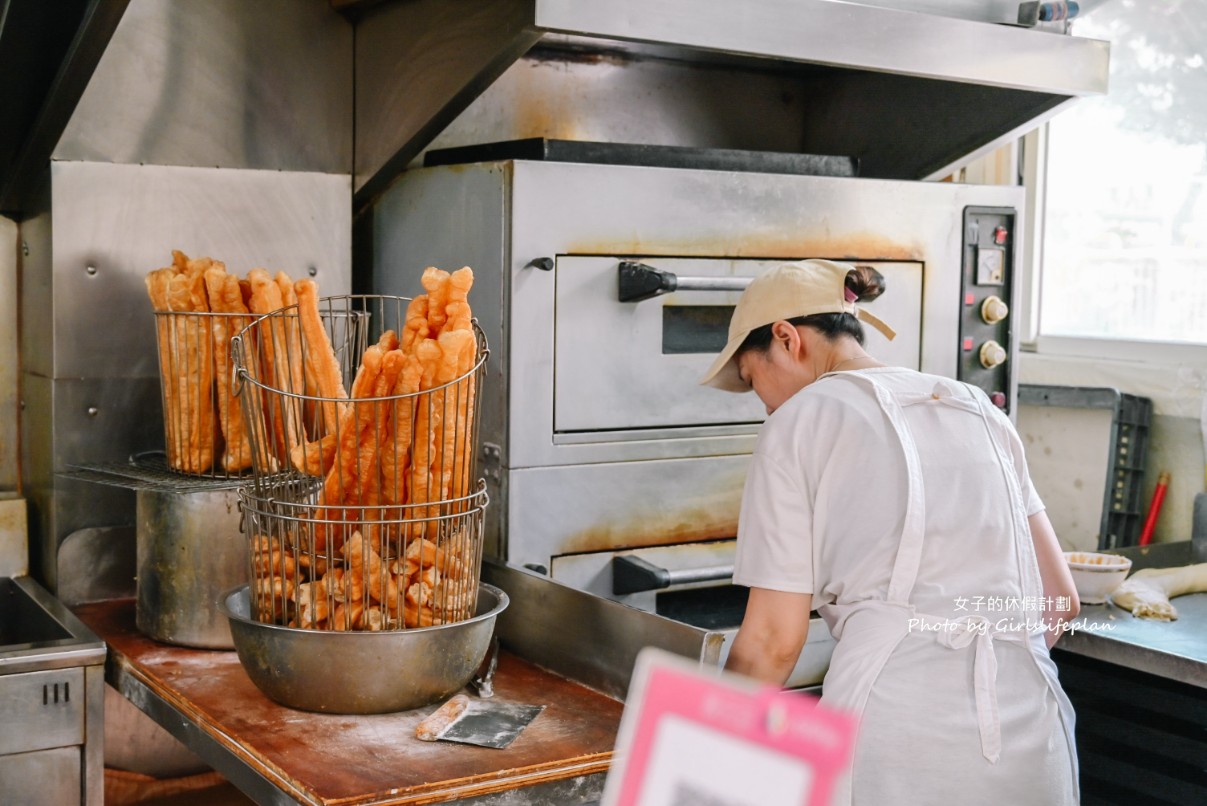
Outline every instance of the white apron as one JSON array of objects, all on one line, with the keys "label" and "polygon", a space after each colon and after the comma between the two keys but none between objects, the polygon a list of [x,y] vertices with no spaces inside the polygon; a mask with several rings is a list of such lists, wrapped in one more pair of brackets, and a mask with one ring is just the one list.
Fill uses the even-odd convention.
[{"label": "white apron", "polygon": [[[882,806],[858,801],[861,792],[877,792],[880,775],[886,783],[894,778],[887,759],[906,758],[911,776],[925,784],[924,791],[910,792],[899,789],[868,796],[893,804],[934,803],[934,786],[954,803],[995,803],[1062,804],[1078,802],[1072,707],[1058,683],[1055,665],[1050,660],[1042,632],[1000,628],[997,622],[980,615],[940,618],[916,611],[911,599],[925,536],[925,501],[920,458],[903,408],[915,405],[947,405],[981,417],[1010,490],[1018,555],[1031,560],[1021,568],[1024,594],[1037,597],[1043,595],[1021,492],[1010,455],[992,427],[985,407],[991,405],[959,383],[939,383],[931,395],[903,394],[888,389],[870,375],[836,372],[834,376],[869,385],[902,445],[909,477],[904,524],[885,599],[818,608],[838,642],[823,687],[824,702],[860,716],[860,731],[853,772],[835,792],[835,805]],[[939,646],[943,651],[970,654],[971,673],[964,682],[971,691],[927,691],[927,696],[949,708],[967,710],[971,731],[957,745],[973,751],[952,759],[951,744],[945,750],[917,740],[927,725],[900,724],[904,721],[929,722],[935,708],[927,706],[911,714],[908,693],[927,677],[926,665],[936,663]],[[1009,759],[997,770],[1003,751],[997,690],[1008,682],[1011,692],[1024,691],[1003,704],[1013,709],[1045,709],[1050,738],[1036,737],[1019,753],[1007,747]],[[997,651],[1007,642],[1026,649],[1053,700],[1045,700],[1034,671],[1011,665],[1018,680],[999,679]],[[874,691],[897,692],[876,714],[866,711]],[[1040,613],[1035,610],[1016,616],[1037,623]],[[877,743],[888,744],[886,755],[875,750]],[[933,646],[914,646],[916,640]],[[1032,719],[1023,711],[1022,722]]]}]

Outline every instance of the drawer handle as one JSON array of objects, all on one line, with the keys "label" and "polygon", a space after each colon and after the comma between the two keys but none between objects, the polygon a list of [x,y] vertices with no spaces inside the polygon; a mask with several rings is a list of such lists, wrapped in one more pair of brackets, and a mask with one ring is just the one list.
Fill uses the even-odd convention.
[{"label": "drawer handle", "polygon": [[748,286],[753,278],[747,277],[714,277],[680,276],[668,271],[634,261],[620,261],[619,266],[619,278],[618,301],[623,302],[637,302],[652,298],[661,294],[681,290],[704,291],[742,291]]},{"label": "drawer handle", "polygon": [[653,564],[642,558],[634,555],[619,555],[612,559],[613,595],[629,594],[657,590],[673,585],[714,581],[730,581],[733,575],[733,565],[725,565],[671,570]]}]

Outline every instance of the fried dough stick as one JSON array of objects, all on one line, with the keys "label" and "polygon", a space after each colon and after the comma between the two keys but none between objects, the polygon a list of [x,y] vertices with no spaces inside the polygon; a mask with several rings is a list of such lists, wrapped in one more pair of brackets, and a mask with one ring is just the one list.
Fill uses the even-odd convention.
[{"label": "fried dough stick", "polygon": [[[233,394],[233,382],[231,374],[231,339],[251,321],[249,317],[214,316],[212,324],[213,343],[219,422],[224,440],[223,469],[228,472],[239,472],[252,467],[251,441],[246,433],[243,413]],[[222,314],[249,314],[244,304],[238,278],[217,267],[211,267],[204,275],[210,310]]]},{"label": "fried dough stick", "polygon": [[[306,394],[305,376],[302,344],[297,311],[298,301],[293,280],[284,272],[278,272],[273,279],[280,290],[282,306],[293,309],[281,315],[285,331],[285,349],[281,351],[285,362],[285,374],[289,381],[289,390],[298,395]],[[306,440],[305,424],[310,420],[299,401],[295,411],[297,419],[295,425],[296,431],[290,433],[290,450]]]},{"label": "fried dough stick", "polygon": [[421,284],[427,292],[428,300],[428,310],[427,317],[433,338],[438,335],[447,319],[446,307],[449,300],[450,290],[449,285],[450,273],[435,267],[427,267],[421,275]]},{"label": "fried dough stick", "polygon": [[404,356],[404,363],[392,391],[393,396],[401,396],[395,401],[392,416],[387,422],[384,438],[385,449],[382,453],[380,465],[382,481],[382,503],[389,505],[403,505],[406,500],[410,453],[415,419],[415,402],[414,393],[418,392],[421,382],[423,367],[418,357],[412,354]]},{"label": "fried dough stick", "polygon": [[379,457],[383,446],[382,435],[391,412],[391,404],[388,398],[404,363],[402,354],[397,348],[398,340],[393,331],[386,331],[376,346],[382,351],[381,367],[370,394],[373,400],[359,405],[366,406],[369,416],[362,429],[359,438],[355,497],[356,502],[367,508],[362,514],[362,518],[375,521],[369,533],[375,545],[380,546],[380,512],[374,508],[380,504],[380,485]]},{"label": "fried dough stick", "polygon": [[[156,314],[158,356],[163,396],[163,415],[165,423],[166,449],[169,466],[180,467],[180,437],[177,433],[179,400],[176,393],[173,371],[172,339],[173,329],[169,317]],[[145,279],[149,296],[156,312],[167,312],[171,310],[170,295],[170,282],[175,273],[174,268],[162,268],[150,272]]]},{"label": "fried dough stick", "polygon": [[[394,447],[391,443],[395,401],[387,399],[391,396],[405,364],[405,358],[400,350],[394,349],[385,354],[381,371],[374,389],[374,419],[367,434],[363,436],[358,477],[362,485],[362,499],[367,506],[374,507],[387,502],[383,500],[383,484],[382,467],[386,456],[394,456]],[[380,510],[374,510],[374,524],[371,530],[371,538],[375,546],[380,546],[382,514]],[[398,401],[406,409],[408,401]]]},{"label": "fried dough stick", "polygon": [[[262,376],[276,392],[268,392],[268,405],[265,412],[268,419],[275,458],[282,462],[288,461],[291,449],[297,444],[301,417],[297,398],[288,393],[301,394],[302,388],[292,386],[289,368],[288,335],[284,316],[279,314],[261,321],[258,328],[263,360]],[[280,310],[284,305],[280,288],[265,269],[255,268],[247,274],[252,290],[250,311],[261,316]]]},{"label": "fried dough stick", "polygon": [[474,281],[474,276],[471,267],[464,267],[452,273],[449,278],[448,289],[448,299],[445,309],[446,319],[441,332],[452,330],[471,330],[472,312],[467,298]]},{"label": "fried dough stick", "polygon": [[[442,418],[441,401],[436,394],[430,392],[417,397],[415,422],[412,440],[413,446],[408,501],[409,505],[426,504],[433,500],[431,466],[436,443],[436,435]],[[431,338],[420,341],[416,347],[416,356],[422,368],[419,391],[431,390],[437,384],[436,379],[440,369],[441,353],[437,341]],[[427,508],[412,510],[418,518],[427,517]]]},{"label": "fried dough stick", "polygon": [[342,548],[347,564],[346,574],[352,574],[360,578],[361,582],[367,582],[365,589],[373,601],[387,605],[392,611],[396,611],[399,595],[397,584],[394,578],[389,572],[381,557],[371,546],[367,545],[361,531],[356,531]]},{"label": "fried dough stick", "polygon": [[337,433],[323,435],[318,441],[299,444],[292,449],[290,455],[293,466],[300,472],[312,476],[325,476],[330,469],[335,455],[338,439]]},{"label": "fried dough stick", "polygon": [[[356,481],[359,469],[359,450],[362,434],[373,421],[373,405],[362,400],[371,396],[381,371],[384,354],[379,345],[373,345],[366,350],[353,383],[353,403],[341,415],[337,430],[338,438],[334,462],[324,482],[321,503],[328,507],[327,517],[347,521],[358,516],[346,506],[356,490]],[[327,531],[328,524],[319,523],[316,527],[316,551],[325,548],[330,541]],[[334,549],[342,545],[342,533],[335,542]]]},{"label": "fried dough stick", "polygon": [[[208,328],[202,327],[201,317],[191,316],[174,317],[171,354],[174,365],[169,382],[175,381],[179,416],[177,427],[179,469],[189,473],[203,473],[212,467],[214,459],[213,363],[211,354],[212,338]],[[169,305],[171,311],[186,313],[209,312],[204,280],[204,269],[212,265],[213,260],[188,261],[187,270],[172,277],[169,283]]]},{"label": "fried dough stick", "polygon": [[420,295],[411,300],[406,311],[403,332],[400,338],[400,349],[407,355],[413,355],[418,343],[430,335],[430,327],[428,321],[428,296]]},{"label": "fried dough stick", "polygon": [[[432,470],[433,478],[439,478],[440,497],[447,499],[452,495],[454,475],[463,475],[467,457],[457,451],[459,446],[463,450],[468,447],[465,431],[468,425],[467,416],[470,379],[465,379],[435,394],[440,398],[439,406],[443,414],[439,454],[433,459]],[[468,330],[447,330],[439,336],[438,343],[441,349],[441,364],[436,379],[437,385],[447,384],[465,374],[471,365],[476,346],[473,333]]]},{"label": "fried dough stick", "polygon": [[[336,400],[346,400],[348,396],[344,389],[340,365],[319,313],[317,284],[313,280],[303,279],[295,283],[299,313],[299,320],[305,348],[304,364],[307,376],[313,380],[320,397]],[[327,400],[320,405],[323,434],[332,433],[338,431],[341,409],[346,405]]]}]

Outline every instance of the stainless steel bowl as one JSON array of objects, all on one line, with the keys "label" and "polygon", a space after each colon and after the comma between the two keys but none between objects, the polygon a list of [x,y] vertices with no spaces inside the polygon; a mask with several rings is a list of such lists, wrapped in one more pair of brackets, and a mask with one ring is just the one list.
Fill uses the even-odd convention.
[{"label": "stainless steel bowl", "polygon": [[453,624],[386,632],[334,632],[298,629],[258,622],[250,617],[248,587],[244,584],[221,595],[217,607],[229,619],[233,641],[241,663],[255,685],[270,699],[289,707],[310,711],[344,714],[374,714],[413,709],[448,698],[467,684],[486,656],[497,616],[508,606],[508,597],[501,589],[482,583],[479,587],[476,616]]}]

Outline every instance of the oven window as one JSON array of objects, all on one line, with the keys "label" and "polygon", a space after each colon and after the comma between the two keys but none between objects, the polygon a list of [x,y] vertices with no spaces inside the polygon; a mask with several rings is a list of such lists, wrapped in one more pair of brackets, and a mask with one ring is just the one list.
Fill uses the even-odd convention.
[{"label": "oven window", "polygon": [[665,305],[662,309],[662,354],[718,354],[727,343],[729,322],[735,306],[703,306]]}]

